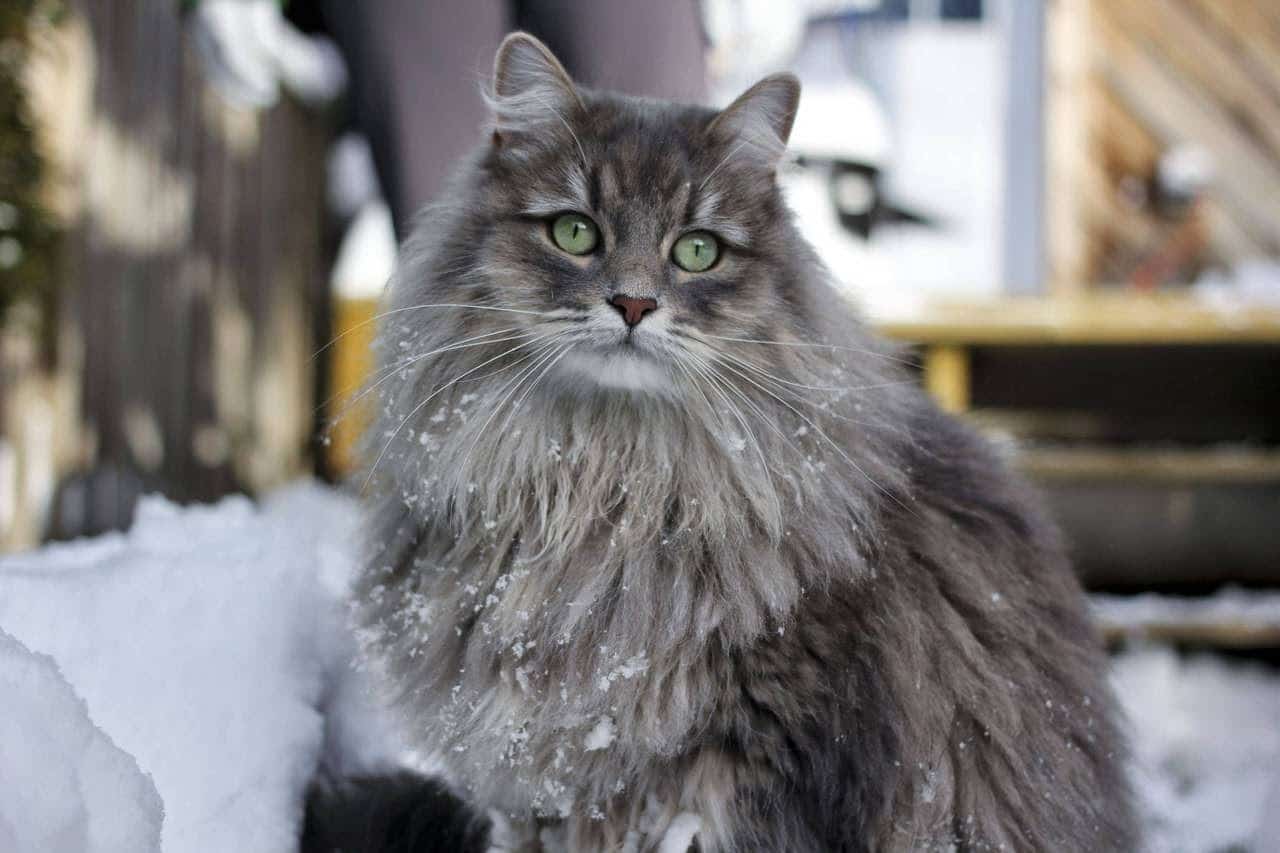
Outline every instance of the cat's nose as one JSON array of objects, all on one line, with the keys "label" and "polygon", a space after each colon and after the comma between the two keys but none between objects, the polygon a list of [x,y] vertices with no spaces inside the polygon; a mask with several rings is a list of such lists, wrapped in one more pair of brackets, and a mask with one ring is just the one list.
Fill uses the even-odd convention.
[{"label": "cat's nose", "polygon": [[639,324],[645,315],[655,310],[659,306],[654,298],[635,298],[621,293],[612,297],[609,302],[623,317],[625,322],[630,328]]}]

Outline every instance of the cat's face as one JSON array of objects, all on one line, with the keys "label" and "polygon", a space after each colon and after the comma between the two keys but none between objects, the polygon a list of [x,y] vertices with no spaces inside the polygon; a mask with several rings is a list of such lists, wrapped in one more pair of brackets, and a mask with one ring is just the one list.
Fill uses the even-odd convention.
[{"label": "cat's face", "polygon": [[463,299],[532,312],[511,317],[513,323],[571,344],[556,361],[554,370],[606,386],[664,393],[679,385],[681,378],[704,371],[709,351],[733,348],[732,338],[774,338],[787,312],[796,310],[793,269],[808,250],[799,245],[773,176],[797,105],[798,84],[789,76],[768,77],[723,112],[578,90],[543,46],[526,36],[514,36],[505,42],[497,62],[493,102],[495,129],[482,162],[467,262],[473,269]]}]

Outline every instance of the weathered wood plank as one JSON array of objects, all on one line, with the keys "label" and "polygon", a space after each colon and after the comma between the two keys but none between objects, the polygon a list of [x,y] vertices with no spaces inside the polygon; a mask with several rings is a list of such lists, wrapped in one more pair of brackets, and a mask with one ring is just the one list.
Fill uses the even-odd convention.
[{"label": "weathered wood plank", "polygon": [[1080,197],[1080,178],[1091,156],[1087,132],[1081,132],[1090,126],[1092,110],[1088,83],[1093,73],[1088,45],[1091,0],[1056,0],[1048,6],[1046,18],[1046,174],[1045,211],[1047,264],[1050,291],[1056,295],[1076,294],[1088,286],[1091,263],[1088,233],[1081,214],[1085,204]]},{"label": "weathered wood plank", "polygon": [[1105,479],[1127,481],[1218,482],[1241,483],[1280,483],[1280,451],[1260,447],[1236,446],[1201,448],[1138,448],[1083,445],[1079,446],[1037,447],[1024,450],[1017,457],[1020,469],[1040,479]]},{"label": "weathered wood plank", "polygon": [[1211,344],[1236,345],[1264,343],[1280,345],[1280,310],[1260,307],[1220,310],[1187,296],[1098,292],[1078,297],[1046,299],[1028,298],[1005,298],[964,301],[939,299],[912,306],[898,314],[884,313],[871,317],[877,328],[896,339],[924,344]]},{"label": "weathered wood plank", "polygon": [[1230,35],[1237,50],[1247,62],[1263,87],[1272,93],[1272,99],[1280,99],[1280,15],[1273,0],[1187,0],[1200,14],[1202,18]]},{"label": "weathered wood plank", "polygon": [[1233,48],[1228,35],[1195,14],[1181,0],[1128,0],[1128,2],[1106,4],[1107,13],[1133,37],[1142,39],[1177,70],[1187,81],[1219,104],[1240,131],[1255,138],[1275,158],[1280,161],[1280,103],[1272,91],[1251,74],[1244,56]]},{"label": "weathered wood plank", "polygon": [[317,320],[326,304],[323,173],[330,128],[326,117],[286,100],[267,110],[230,106],[207,86],[176,4],[167,0],[72,0],[72,15],[87,23],[95,65],[76,185],[81,213],[70,230],[71,273],[65,289],[64,332],[82,389],[81,417],[86,472],[68,482],[58,516],[61,535],[93,532],[119,522],[120,514],[75,509],[104,505],[97,492],[117,490],[123,503],[140,489],[161,491],[177,500],[210,500],[237,488],[262,489],[312,469],[309,444],[313,431],[315,366],[309,360],[318,340]]},{"label": "weathered wood plank", "polygon": [[1203,145],[1214,152],[1217,170],[1213,185],[1268,243],[1280,250],[1280,172],[1270,157],[1252,140],[1241,134],[1221,107],[1191,89],[1112,22],[1097,18],[1097,62],[1107,82],[1130,109],[1167,145],[1190,142]]}]

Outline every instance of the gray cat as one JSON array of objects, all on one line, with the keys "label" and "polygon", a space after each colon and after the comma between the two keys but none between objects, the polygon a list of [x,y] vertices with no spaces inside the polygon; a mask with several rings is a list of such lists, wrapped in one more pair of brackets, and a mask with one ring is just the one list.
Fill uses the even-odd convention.
[{"label": "gray cat", "polygon": [[1134,850],[1135,840],[1123,741],[1101,654],[1058,536],[1034,498],[984,441],[930,404],[891,349],[873,337],[836,293],[782,200],[775,176],[798,103],[799,83],[788,74],[766,77],[721,112],[579,88],[541,43],[515,33],[497,53],[489,132],[441,205],[427,211],[404,247],[381,337],[380,415],[369,440],[374,552],[359,586],[364,639],[419,750],[442,757],[457,795],[493,822],[471,833],[469,844],[596,851]]}]

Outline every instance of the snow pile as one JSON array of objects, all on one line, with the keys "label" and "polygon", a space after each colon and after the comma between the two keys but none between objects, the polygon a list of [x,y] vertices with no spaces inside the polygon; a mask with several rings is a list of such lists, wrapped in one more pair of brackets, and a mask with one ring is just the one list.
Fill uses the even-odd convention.
[{"label": "snow pile", "polygon": [[1227,850],[1280,850],[1280,677],[1272,670],[1250,663],[1229,662],[1208,654],[1182,659],[1165,647],[1150,647],[1122,653],[1114,660],[1113,679],[1130,722],[1135,756],[1134,777],[1145,824],[1148,849],[1155,853],[1208,853]]},{"label": "snow pile", "polygon": [[[388,731],[373,724],[363,688],[350,665],[353,645],[339,597],[352,569],[357,513],[353,502],[327,490],[304,485],[279,494],[258,510],[245,498],[230,498],[214,506],[180,509],[156,497],[141,504],[132,531],[0,560],[0,627],[28,648],[51,656],[87,706],[88,716],[153,779],[163,803],[162,847],[169,851],[281,851],[295,848],[303,795],[322,755],[346,771],[369,769],[390,758]],[[28,663],[13,688],[4,687],[5,711],[0,716],[0,816],[32,808],[31,800],[44,801],[54,828],[64,819],[55,810],[76,807],[63,782],[45,789],[41,780],[91,769],[90,784],[96,792],[115,773],[120,800],[126,798],[128,777],[104,757],[77,759],[90,735],[82,706],[70,707],[71,694],[50,693]],[[0,828],[0,850],[60,850],[21,836],[11,845]],[[30,692],[26,714],[11,715],[8,696]],[[160,823],[160,803],[136,796],[131,801],[147,803],[151,822]],[[96,808],[87,802],[89,831],[97,830]],[[6,773],[26,783],[26,790],[2,780]],[[148,846],[127,844],[103,849],[146,850]],[[47,719],[32,716],[43,704]]]},{"label": "snow pile", "polygon": [[159,850],[162,807],[153,782],[139,770],[135,761],[90,721],[84,702],[73,691],[50,658],[32,652],[0,630],[0,695],[5,698],[0,720],[0,804],[0,850],[51,853],[146,853]]},{"label": "snow pile", "polygon": [[1090,600],[1095,620],[1105,627],[1133,634],[1137,634],[1167,626],[1215,628],[1226,626],[1234,630],[1261,632],[1280,630],[1280,591],[1249,590],[1227,585],[1212,595],[1191,597],[1149,593],[1134,595],[1091,595]]}]

